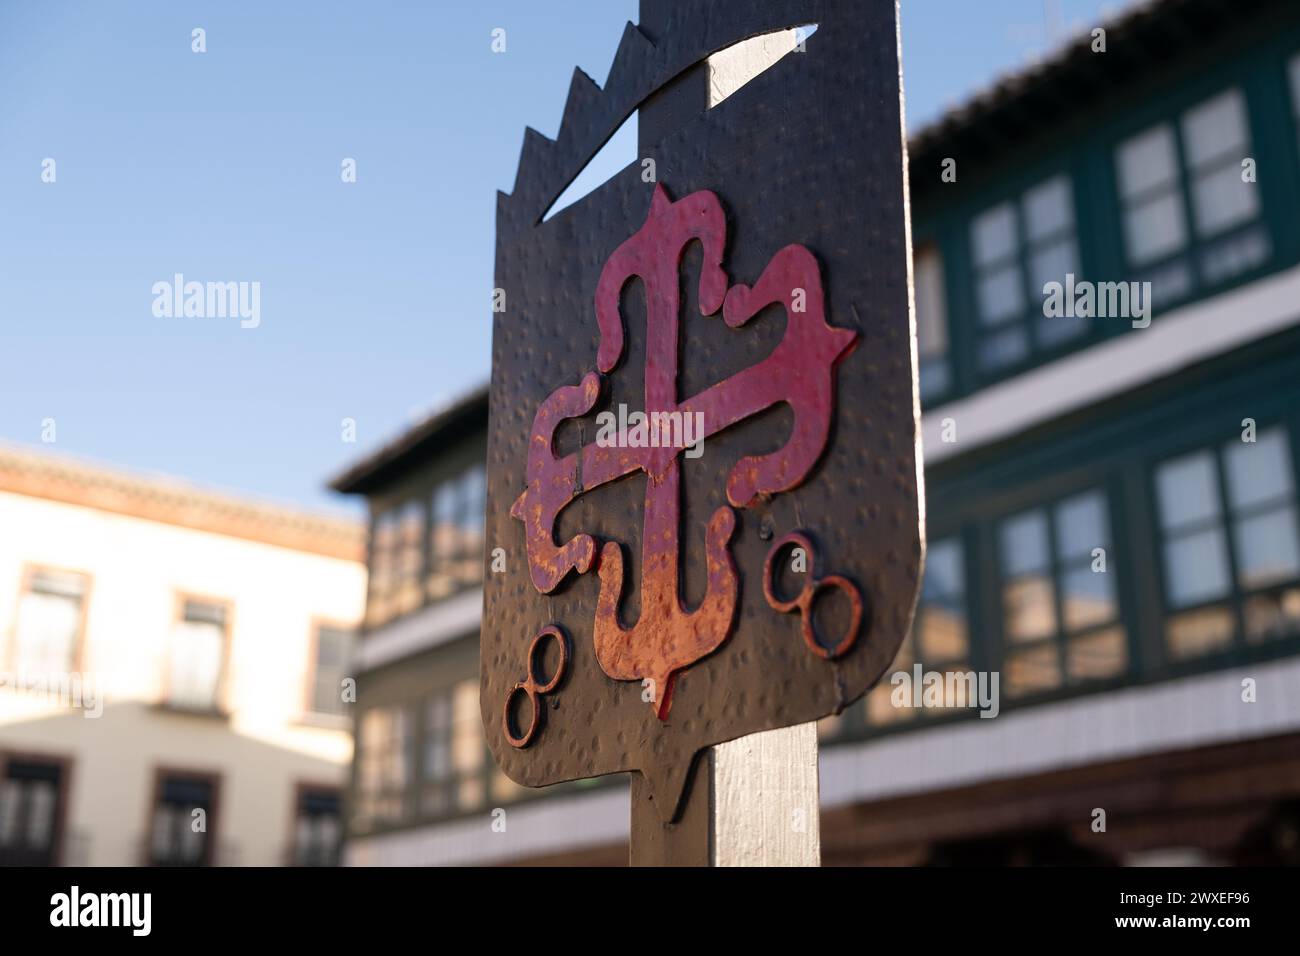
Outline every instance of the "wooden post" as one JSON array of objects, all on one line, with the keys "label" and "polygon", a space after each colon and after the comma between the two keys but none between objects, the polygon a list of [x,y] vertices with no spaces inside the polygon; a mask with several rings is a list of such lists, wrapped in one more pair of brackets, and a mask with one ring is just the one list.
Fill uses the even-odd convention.
[{"label": "wooden post", "polygon": [[820,864],[818,763],[816,722],[751,735],[707,749],[697,758],[682,812],[676,823],[664,824],[640,774],[632,775],[631,864],[635,866],[816,866]]}]

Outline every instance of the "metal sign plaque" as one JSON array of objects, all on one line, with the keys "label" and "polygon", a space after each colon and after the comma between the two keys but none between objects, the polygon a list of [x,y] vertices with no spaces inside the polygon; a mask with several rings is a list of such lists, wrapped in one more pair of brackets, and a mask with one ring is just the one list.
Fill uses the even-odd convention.
[{"label": "metal sign plaque", "polygon": [[[527,131],[515,190],[499,197],[487,521],[488,558],[481,651],[481,709],[493,756],[511,778],[530,787],[624,771],[641,772],[664,819],[676,813],[695,755],[713,744],[838,713],[879,680],[911,623],[922,556],[915,377],[895,3],[891,0],[775,0],[744,4],[645,0],[640,26],[628,25],[603,91],[577,70],[556,141]],[[544,221],[548,208],[625,118],[640,110],[641,159],[585,198]],[[710,106],[710,57],[743,41],[799,27],[799,43],[742,87]]]}]

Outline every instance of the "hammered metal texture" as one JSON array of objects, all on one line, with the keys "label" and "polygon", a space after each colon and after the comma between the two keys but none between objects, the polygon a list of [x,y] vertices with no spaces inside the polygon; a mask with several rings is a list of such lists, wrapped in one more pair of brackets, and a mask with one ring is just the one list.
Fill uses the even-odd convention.
[{"label": "hammered metal texture", "polygon": [[[499,196],[496,283],[506,293],[506,309],[495,320],[489,434],[488,549],[505,548],[508,570],[486,576],[481,666],[481,710],[492,753],[510,778],[532,787],[622,771],[642,771],[664,816],[672,816],[695,754],[708,745],[833,714],[857,699],[882,675],[911,623],[923,552],[916,453],[917,432],[895,5],[891,0],[731,3],[679,0],[650,39],[629,26],[603,92],[577,73],[557,142],[527,134],[514,194]],[[650,147],[659,181],[675,199],[703,189],[717,193],[727,218],[723,266],[731,283],[753,284],[777,251],[794,242],[809,248],[820,264],[829,324],[858,333],[858,344],[839,366],[828,447],[801,486],[737,510],[730,552],[739,576],[739,603],[730,637],[718,650],[679,673],[665,721],[643,700],[641,684],[609,678],[596,660],[593,626],[600,585],[597,572],[571,575],[546,595],[530,581],[524,527],[509,511],[525,488],[529,439],[538,405],[560,385],[577,386],[596,366],[600,338],[594,305],[597,282],[609,255],[645,223],[655,186],[642,181],[640,162],[542,225],[544,211],[624,117],[684,69],[751,35],[817,22],[806,52],[790,54],[719,105],[700,113]],[[707,439],[701,459],[681,461],[680,591],[686,608],[697,607],[706,589],[705,524],[727,501],[727,477],[740,458],[774,452],[789,438],[793,423],[788,407],[779,405]],[[777,613],[764,596],[764,564],[773,542],[798,530],[814,545],[818,576],[841,575],[860,591],[864,608],[856,641],[838,658],[811,653],[801,634],[801,615]],[[786,330],[785,310],[771,306],[739,329],[700,314],[698,297],[702,255],[698,242],[682,256],[679,396],[694,395],[771,355]],[[621,543],[628,588],[620,612],[625,624],[638,620],[645,474],[638,473],[585,493],[559,514],[555,542],[583,534]],[[590,413],[555,432],[555,454],[567,456],[593,440],[600,410],[644,407],[647,338],[644,287],[635,278],[622,293],[625,354]],[[565,682],[542,700],[549,709],[543,727],[522,750],[506,740],[504,700],[526,675],[532,638],[552,623],[567,631],[571,644]]]}]

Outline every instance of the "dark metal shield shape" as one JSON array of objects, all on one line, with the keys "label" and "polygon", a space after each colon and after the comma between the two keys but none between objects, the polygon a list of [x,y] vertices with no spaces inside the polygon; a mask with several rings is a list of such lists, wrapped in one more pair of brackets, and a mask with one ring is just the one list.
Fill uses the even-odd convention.
[{"label": "dark metal shield shape", "polygon": [[[498,198],[496,277],[503,310],[495,316],[490,410],[487,534],[489,557],[481,649],[481,709],[492,753],[509,777],[530,787],[624,771],[640,771],[665,819],[677,812],[694,757],[711,744],[840,712],[879,680],[911,623],[923,549],[896,10],[893,0],[777,0],[749,3],[645,0],[640,27],[628,24],[604,89],[576,70],[557,140],[527,130],[514,192]],[[816,23],[805,43],[713,108],[707,108],[707,57],[748,38]],[[626,117],[640,109],[641,159],[575,205],[543,222],[548,208]]]}]

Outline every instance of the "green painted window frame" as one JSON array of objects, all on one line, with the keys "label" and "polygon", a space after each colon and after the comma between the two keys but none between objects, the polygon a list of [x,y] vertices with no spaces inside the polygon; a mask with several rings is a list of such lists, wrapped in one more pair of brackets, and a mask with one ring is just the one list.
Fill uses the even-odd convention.
[{"label": "green painted window frame", "polygon": [[[959,590],[943,596],[938,601],[926,599],[923,582],[912,624],[892,662],[875,688],[868,692],[860,703],[844,713],[835,725],[835,733],[826,733],[827,738],[857,730],[876,733],[899,729],[900,725],[923,723],[929,725],[942,718],[964,713],[963,709],[909,708],[885,721],[872,720],[870,715],[874,700],[888,700],[894,689],[890,682],[893,675],[902,669],[910,671],[918,663],[925,672],[971,671],[976,669],[973,660],[974,635],[970,616],[970,592],[972,572],[968,546],[964,533],[959,529],[939,536],[931,536],[927,551],[927,569],[934,549],[950,545],[957,548]],[[964,628],[965,653],[954,656],[927,655],[924,638],[920,633],[924,614],[929,606],[948,603],[960,605],[960,615]]]},{"label": "green painted window frame", "polygon": [[[1122,590],[1115,581],[1114,557],[1116,533],[1110,490],[1102,483],[1077,488],[1011,511],[993,520],[993,530],[998,558],[996,568],[996,602],[1000,610],[998,636],[1002,693],[1008,702],[1024,702],[1086,687],[1113,683],[1129,674],[1132,655],[1130,630],[1125,618]],[[1045,578],[1051,589],[1052,629],[1026,640],[1012,640],[1008,630],[1006,597],[1009,584],[1034,577]],[[1064,581],[1067,575],[1085,568],[1092,574],[1105,574],[1113,613],[1108,619],[1070,627],[1067,620]],[[1098,497],[1103,507],[1102,523],[1103,539],[1094,543],[1088,554],[1064,554],[1060,537],[1059,514],[1066,505],[1091,496]],[[1076,677],[1071,674],[1070,657],[1073,644],[1119,629],[1124,656],[1116,673],[1097,677]],[[1011,522],[1033,515],[1041,516],[1045,538],[1045,563],[1033,568],[1010,571],[1003,546],[1003,534]],[[1009,684],[1008,657],[1014,654],[1027,654],[1048,648],[1055,651],[1056,681],[1049,687],[1021,694],[1012,693]],[[1095,551],[1103,549],[1104,571],[1093,570],[1098,558]]]},{"label": "green painted window frame", "polygon": [[[1185,231],[1184,242],[1175,250],[1141,263],[1132,262],[1127,236],[1121,230],[1120,243],[1125,252],[1124,266],[1131,281],[1147,281],[1170,269],[1182,267],[1187,279],[1187,289],[1159,303],[1159,309],[1166,310],[1204,297],[1244,276],[1248,276],[1269,265],[1275,258],[1272,233],[1256,183],[1255,211],[1251,218],[1208,236],[1200,235],[1197,228],[1198,203],[1193,192],[1197,178],[1207,174],[1207,168],[1193,165],[1189,156],[1186,122],[1192,112],[1226,95],[1237,94],[1241,98],[1244,142],[1242,156],[1216,157],[1211,164],[1216,171],[1240,166],[1246,158],[1256,158],[1256,132],[1252,118],[1251,91],[1242,78],[1217,88],[1214,92],[1185,100],[1159,120],[1117,138],[1112,151],[1117,168],[1116,181],[1119,186],[1118,164],[1122,147],[1136,138],[1162,128],[1167,129],[1172,139],[1175,180],[1170,192],[1178,198],[1178,207]],[[1253,234],[1262,239],[1264,249],[1258,260],[1231,273],[1215,277],[1207,274],[1206,261],[1212,250],[1238,243]],[[1122,222],[1129,205],[1118,187],[1116,197]],[[1149,199],[1144,193],[1137,201],[1145,204]]]},{"label": "green painted window frame", "polygon": [[[358,714],[354,764],[353,802],[349,809],[350,818],[348,829],[363,834],[382,832],[409,824],[413,818],[412,789],[418,779],[419,769],[417,761],[420,727],[417,716],[408,702],[389,702],[368,707]],[[367,733],[367,718],[377,714],[384,715],[392,722],[389,733],[383,737],[384,749],[376,754]],[[389,774],[388,761],[397,760],[401,764],[400,781],[396,782],[380,779],[378,789],[369,790],[363,777],[372,763],[383,764],[378,769],[381,778]],[[396,813],[380,814],[367,809],[365,805],[368,800],[396,802]]]},{"label": "green painted window frame", "polygon": [[[1150,463],[1146,471],[1151,504],[1150,528],[1157,555],[1158,598],[1161,615],[1160,647],[1166,664],[1173,672],[1194,665],[1204,666],[1218,662],[1242,660],[1258,649],[1300,638],[1300,627],[1289,633],[1252,643],[1247,636],[1245,604],[1248,600],[1300,588],[1300,575],[1255,588],[1243,587],[1240,578],[1240,553],[1234,530],[1238,516],[1230,498],[1224,450],[1233,438],[1220,435],[1214,440],[1191,443],[1171,454],[1165,454]],[[1167,531],[1161,525],[1158,474],[1162,466],[1199,453],[1209,453],[1213,463],[1217,512],[1213,524],[1222,533],[1229,586],[1223,594],[1175,607],[1171,601],[1167,567],[1163,557]],[[1179,659],[1170,654],[1168,628],[1173,619],[1214,608],[1225,607],[1232,621],[1232,631],[1226,647]],[[1285,418],[1277,417],[1256,423],[1256,435],[1279,428],[1286,437],[1291,467],[1289,505],[1294,515],[1300,516],[1300,460],[1297,456],[1297,427]],[[1300,541],[1300,526],[1295,531]],[[1278,510],[1270,503],[1270,510]]]},{"label": "green painted window frame", "polygon": [[[943,339],[943,346],[925,353],[921,337],[923,319],[921,303],[916,301],[916,312],[919,391],[923,404],[929,405],[953,392],[956,386],[956,371],[954,359],[953,326],[949,304],[950,296],[948,285],[949,271],[944,249],[934,237],[918,238],[913,241],[913,278],[916,291],[913,298],[919,300],[920,286],[917,253],[924,252],[933,255],[938,274],[937,290],[942,315],[930,318],[940,328]],[[927,389],[927,370],[931,381],[938,380]],[[942,369],[942,376],[934,375],[936,369]]]},{"label": "green painted window frame", "polygon": [[[1080,237],[1078,192],[1073,171],[1063,167],[1034,178],[1031,182],[985,205],[970,217],[967,226],[971,268],[971,297],[973,316],[974,364],[979,374],[985,377],[1004,377],[1018,369],[1034,364],[1036,358],[1071,351],[1088,338],[1088,324],[1083,322],[1074,334],[1054,342],[1043,342],[1042,324],[1049,322],[1065,323],[1068,319],[1047,319],[1043,314],[1043,293],[1033,280],[1036,256],[1051,247],[1065,245],[1072,246],[1076,280],[1084,276]],[[992,324],[984,318],[981,301],[981,280],[995,273],[1007,273],[1014,269],[1022,303],[1020,311]],[[1031,195],[1059,182],[1065,183],[1069,221],[1043,235],[1033,236],[1026,209]],[[1010,211],[1014,250],[1010,254],[983,264],[979,262],[975,239],[976,228],[981,219],[1005,207]],[[1025,351],[1019,358],[987,365],[981,349],[995,337],[1018,331],[1023,337]],[[1067,277],[1063,274],[1059,278],[1063,283]]]},{"label": "green painted window frame", "polygon": [[1290,107],[1290,114],[1295,133],[1296,145],[1300,148],[1300,49],[1296,51],[1288,57],[1285,63],[1287,82],[1287,89]]},{"label": "green painted window frame", "polygon": [[[410,496],[374,514],[370,526],[367,561],[368,575],[366,623],[368,628],[379,627],[422,606],[427,557],[424,541],[429,520],[427,505],[416,497]],[[403,591],[407,598],[403,604]]]},{"label": "green painted window frame", "polygon": [[[494,767],[479,720],[477,676],[465,676],[438,688],[421,699],[418,706],[416,790],[416,817],[423,819],[447,819],[481,811],[489,802],[492,771]],[[457,697],[465,688],[474,691],[471,721],[478,760],[475,766],[463,770],[457,767]],[[434,773],[429,760],[430,746],[440,746],[445,752],[446,772]],[[444,718],[439,727],[431,718],[440,711]],[[477,799],[464,797],[476,788]]]},{"label": "green painted window frame", "polygon": [[[368,585],[367,590],[366,630],[374,630],[430,604],[436,603],[483,584],[483,543],[477,549],[460,546],[450,555],[435,554],[434,540],[435,500],[440,494],[453,494],[456,531],[461,534],[477,513],[477,531],[484,534],[483,512],[475,512],[476,504],[486,504],[486,467],[483,457],[465,458],[451,470],[439,469],[434,480],[423,474],[419,481],[373,510],[370,521],[367,550]],[[445,591],[434,588],[431,579],[444,563],[458,567]],[[475,485],[482,495],[467,500],[463,493],[469,475],[479,475]],[[403,531],[403,521],[410,521],[410,527]]]},{"label": "green painted window frame", "polygon": [[[1300,262],[1300,231],[1292,227],[1300,206],[1300,106],[1289,90],[1289,63],[1300,54],[1300,24],[1251,27],[1257,35],[1237,43],[1201,68],[1186,71],[1173,88],[1155,78],[1133,91],[1131,107],[1107,108],[1071,127],[1066,122],[1058,139],[1037,143],[1022,154],[1009,154],[1000,167],[925,197],[914,211],[914,235],[936,243],[944,260],[952,387],[922,399],[927,411],[1119,335],[1136,333],[1126,321],[1091,320],[1089,333],[1050,352],[1033,352],[1025,362],[992,371],[979,369],[974,353],[980,330],[974,302],[975,272],[969,233],[975,215],[1060,172],[1069,174],[1074,187],[1080,277],[1091,279],[1138,279],[1126,260],[1119,182],[1115,165],[1116,149],[1123,141],[1164,121],[1178,127],[1181,114],[1227,89],[1237,87],[1244,95],[1250,154],[1258,161],[1259,214],[1254,220],[1210,240],[1211,244],[1258,226],[1267,238],[1270,254],[1256,267],[1212,283],[1203,282],[1196,262],[1190,293],[1156,310],[1156,316],[1249,283]],[[1180,151],[1179,178],[1190,241],[1182,255],[1201,255],[1186,194],[1189,185]]]},{"label": "green painted window frame", "polygon": [[[306,713],[331,718],[346,716],[347,708],[342,695],[343,681],[350,676],[352,669],[350,662],[357,643],[356,629],[318,621],[314,626],[312,634],[312,666]],[[336,653],[331,655],[331,664],[322,663],[326,646],[329,641],[337,642]]]},{"label": "green painted window frame", "polygon": [[[483,578],[483,558],[482,541],[477,549],[460,541],[447,553],[439,553],[435,540],[438,503],[450,497],[452,501],[450,519],[454,535],[463,535],[471,522],[476,523],[481,536],[484,528],[483,520],[486,503],[486,467],[483,461],[469,463],[435,484],[427,495],[428,504],[425,537],[425,556],[423,576],[426,601],[432,602],[446,599],[469,588],[481,585]],[[434,577],[440,574],[448,577],[446,589],[435,588]],[[465,496],[472,476],[474,492],[472,497]]]}]

